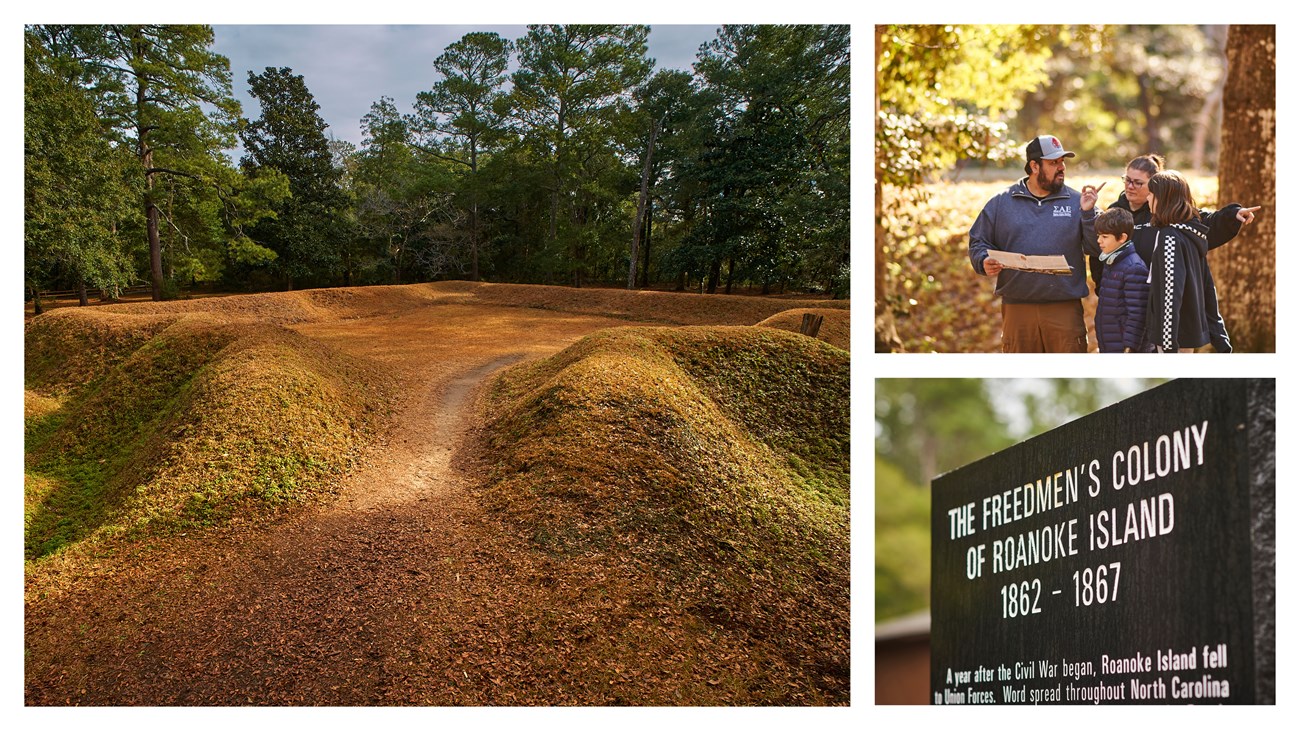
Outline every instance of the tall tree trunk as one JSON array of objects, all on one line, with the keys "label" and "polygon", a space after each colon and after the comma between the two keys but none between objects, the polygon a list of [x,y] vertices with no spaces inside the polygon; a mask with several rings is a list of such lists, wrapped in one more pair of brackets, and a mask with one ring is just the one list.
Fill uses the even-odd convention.
[{"label": "tall tree trunk", "polygon": [[[883,189],[880,177],[876,175],[874,184],[875,200],[874,210],[875,222],[875,268],[874,273],[876,314],[875,319],[875,352],[897,352],[902,350],[902,344],[896,329],[895,321],[889,299],[889,283],[887,274],[885,248],[887,232],[883,224]],[[875,30],[875,51],[876,67],[879,68],[882,50],[882,38],[886,26],[876,25]],[[875,109],[878,117],[880,107],[879,98],[879,90],[877,89],[875,99]],[[877,157],[881,153],[877,147]]]},{"label": "tall tree trunk", "polygon": [[88,306],[89,303],[85,279],[81,279],[79,282],[78,295],[79,293],[79,306]]},{"label": "tall tree trunk", "polygon": [[575,214],[574,223],[578,224],[570,234],[573,243],[570,248],[572,287],[581,288],[584,282],[585,268],[585,257],[586,249],[582,242],[581,232],[585,227],[586,220],[581,211],[586,209],[579,209]]},{"label": "tall tree trunk", "polygon": [[39,315],[44,312],[44,307],[41,301],[39,290],[34,286],[31,287],[34,311],[34,314]]},{"label": "tall tree trunk", "polygon": [[712,262],[708,278],[707,291],[710,294],[715,294],[720,280],[721,263],[721,259],[717,259]]},{"label": "tall tree trunk", "polygon": [[479,254],[478,213],[477,191],[473,191],[474,198],[471,208],[471,281],[480,281]]},{"label": "tall tree trunk", "polygon": [[549,229],[549,239],[552,243],[557,239],[557,227],[561,182],[563,180],[562,167],[563,144],[565,132],[565,119],[566,109],[562,101],[558,116],[556,130],[555,151],[555,159],[553,167],[553,188],[551,192],[551,205]]},{"label": "tall tree trunk", "polygon": [[1253,224],[1243,227],[1236,239],[1211,253],[1210,260],[1217,287],[1220,305],[1235,351],[1275,353],[1276,321],[1276,164],[1276,60],[1275,25],[1231,25],[1227,42],[1228,76],[1225,87],[1219,170],[1219,203],[1236,202],[1249,206],[1262,205]]},{"label": "tall tree trunk", "polygon": [[[164,275],[162,262],[159,226],[160,213],[158,208],[151,200],[146,202],[146,213],[147,235],[149,244],[152,290],[152,300],[157,301],[163,300],[163,287]],[[153,175],[147,177],[146,190],[151,192],[153,185]]]},{"label": "tall tree trunk", "polygon": [[643,239],[642,254],[643,258],[640,273],[640,286],[644,288],[648,287],[648,273],[650,266],[651,236],[652,232],[653,210],[653,197],[647,203],[647,211],[643,225]]},{"label": "tall tree trunk", "polygon": [[[145,120],[150,91],[149,78],[141,72],[137,77],[135,108],[135,120],[137,136],[137,154],[145,174],[145,193],[144,200],[151,273],[152,297],[154,301],[162,301],[164,275],[162,262],[159,226],[160,212],[153,198],[153,192],[156,174],[153,170],[153,151],[148,142],[150,128]],[[140,58],[144,57],[146,40],[137,32],[132,39],[133,53]]]},{"label": "tall tree trunk", "polygon": [[650,131],[649,139],[644,158],[639,195],[630,253],[627,289],[635,289],[639,250],[648,195],[649,180],[651,175],[654,146],[660,122],[656,121]]},{"label": "tall tree trunk", "polygon": [[142,134],[140,144],[140,152],[141,160],[146,170],[145,199],[146,229],[149,248],[152,291],[152,300],[157,301],[163,300],[163,287],[164,275],[161,251],[160,230],[160,210],[153,200],[153,191],[156,175],[150,171],[152,167],[152,150],[147,147]]},{"label": "tall tree trunk", "polygon": [[479,265],[479,239],[477,157],[477,139],[471,139],[470,159],[471,181],[471,209],[470,213],[471,247],[471,279],[476,282],[480,280]]}]

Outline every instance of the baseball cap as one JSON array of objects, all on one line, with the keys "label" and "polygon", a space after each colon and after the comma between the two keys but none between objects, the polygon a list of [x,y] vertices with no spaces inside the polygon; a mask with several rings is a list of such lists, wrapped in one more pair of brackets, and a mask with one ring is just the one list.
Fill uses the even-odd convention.
[{"label": "baseball cap", "polygon": [[1056,137],[1049,135],[1040,135],[1030,142],[1026,149],[1026,157],[1028,161],[1044,159],[1053,160],[1063,157],[1075,157],[1075,153],[1064,149],[1060,142]]}]

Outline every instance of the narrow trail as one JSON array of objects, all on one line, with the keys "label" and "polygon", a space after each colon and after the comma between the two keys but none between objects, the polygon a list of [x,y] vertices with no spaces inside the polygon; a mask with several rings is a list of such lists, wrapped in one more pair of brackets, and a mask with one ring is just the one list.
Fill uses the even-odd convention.
[{"label": "narrow trail", "polygon": [[427,389],[416,407],[407,411],[400,429],[400,442],[391,445],[382,465],[352,477],[345,489],[345,499],[354,509],[370,509],[410,500],[427,500],[450,489],[450,482],[457,478],[450,469],[451,457],[465,426],[467,399],[474,389],[491,374],[524,358],[525,353],[510,353],[457,375],[440,387],[436,383]]},{"label": "narrow trail", "polygon": [[46,562],[25,592],[24,701],[28,705],[416,706],[842,704],[848,701],[847,665],[812,666],[782,643],[698,609],[711,599],[673,595],[659,575],[601,552],[540,551],[532,530],[491,511],[475,492],[486,459],[469,433],[477,389],[497,371],[521,360],[549,356],[594,331],[637,324],[631,321],[558,310],[452,303],[296,324],[290,329],[390,374],[405,394],[382,432],[325,504],[295,507],[273,522],[235,524],[178,535],[89,545],[70,562]]}]

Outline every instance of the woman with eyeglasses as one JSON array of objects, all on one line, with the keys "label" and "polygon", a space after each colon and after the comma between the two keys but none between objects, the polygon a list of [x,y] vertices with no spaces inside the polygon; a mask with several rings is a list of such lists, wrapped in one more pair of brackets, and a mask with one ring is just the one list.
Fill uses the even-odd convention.
[{"label": "woman with eyeglasses", "polygon": [[[1155,152],[1132,159],[1128,164],[1123,178],[1124,192],[1107,208],[1119,208],[1129,211],[1134,220],[1133,242],[1136,253],[1150,267],[1156,243],[1156,230],[1151,224],[1152,214],[1147,202],[1149,194],[1148,184],[1151,178],[1164,170],[1164,158]],[[1239,233],[1241,226],[1251,224],[1260,206],[1246,207],[1236,203],[1232,203],[1216,211],[1199,211],[1200,222],[1207,228],[1208,249],[1211,250],[1228,242]],[[1226,332],[1212,332],[1212,342],[1217,352],[1231,351]],[[1095,288],[1101,280],[1104,264],[1097,257],[1091,257],[1089,264]],[[1216,298],[1210,281],[1211,289],[1207,296]],[[1217,311],[1217,298],[1213,306]]]}]

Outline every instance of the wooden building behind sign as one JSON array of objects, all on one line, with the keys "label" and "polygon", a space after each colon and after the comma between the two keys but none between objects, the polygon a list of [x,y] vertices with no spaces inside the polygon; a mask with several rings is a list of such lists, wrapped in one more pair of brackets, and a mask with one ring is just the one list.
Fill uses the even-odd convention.
[{"label": "wooden building behind sign", "polygon": [[881,623],[876,626],[875,703],[883,705],[928,704],[930,689],[930,615],[928,610]]}]

